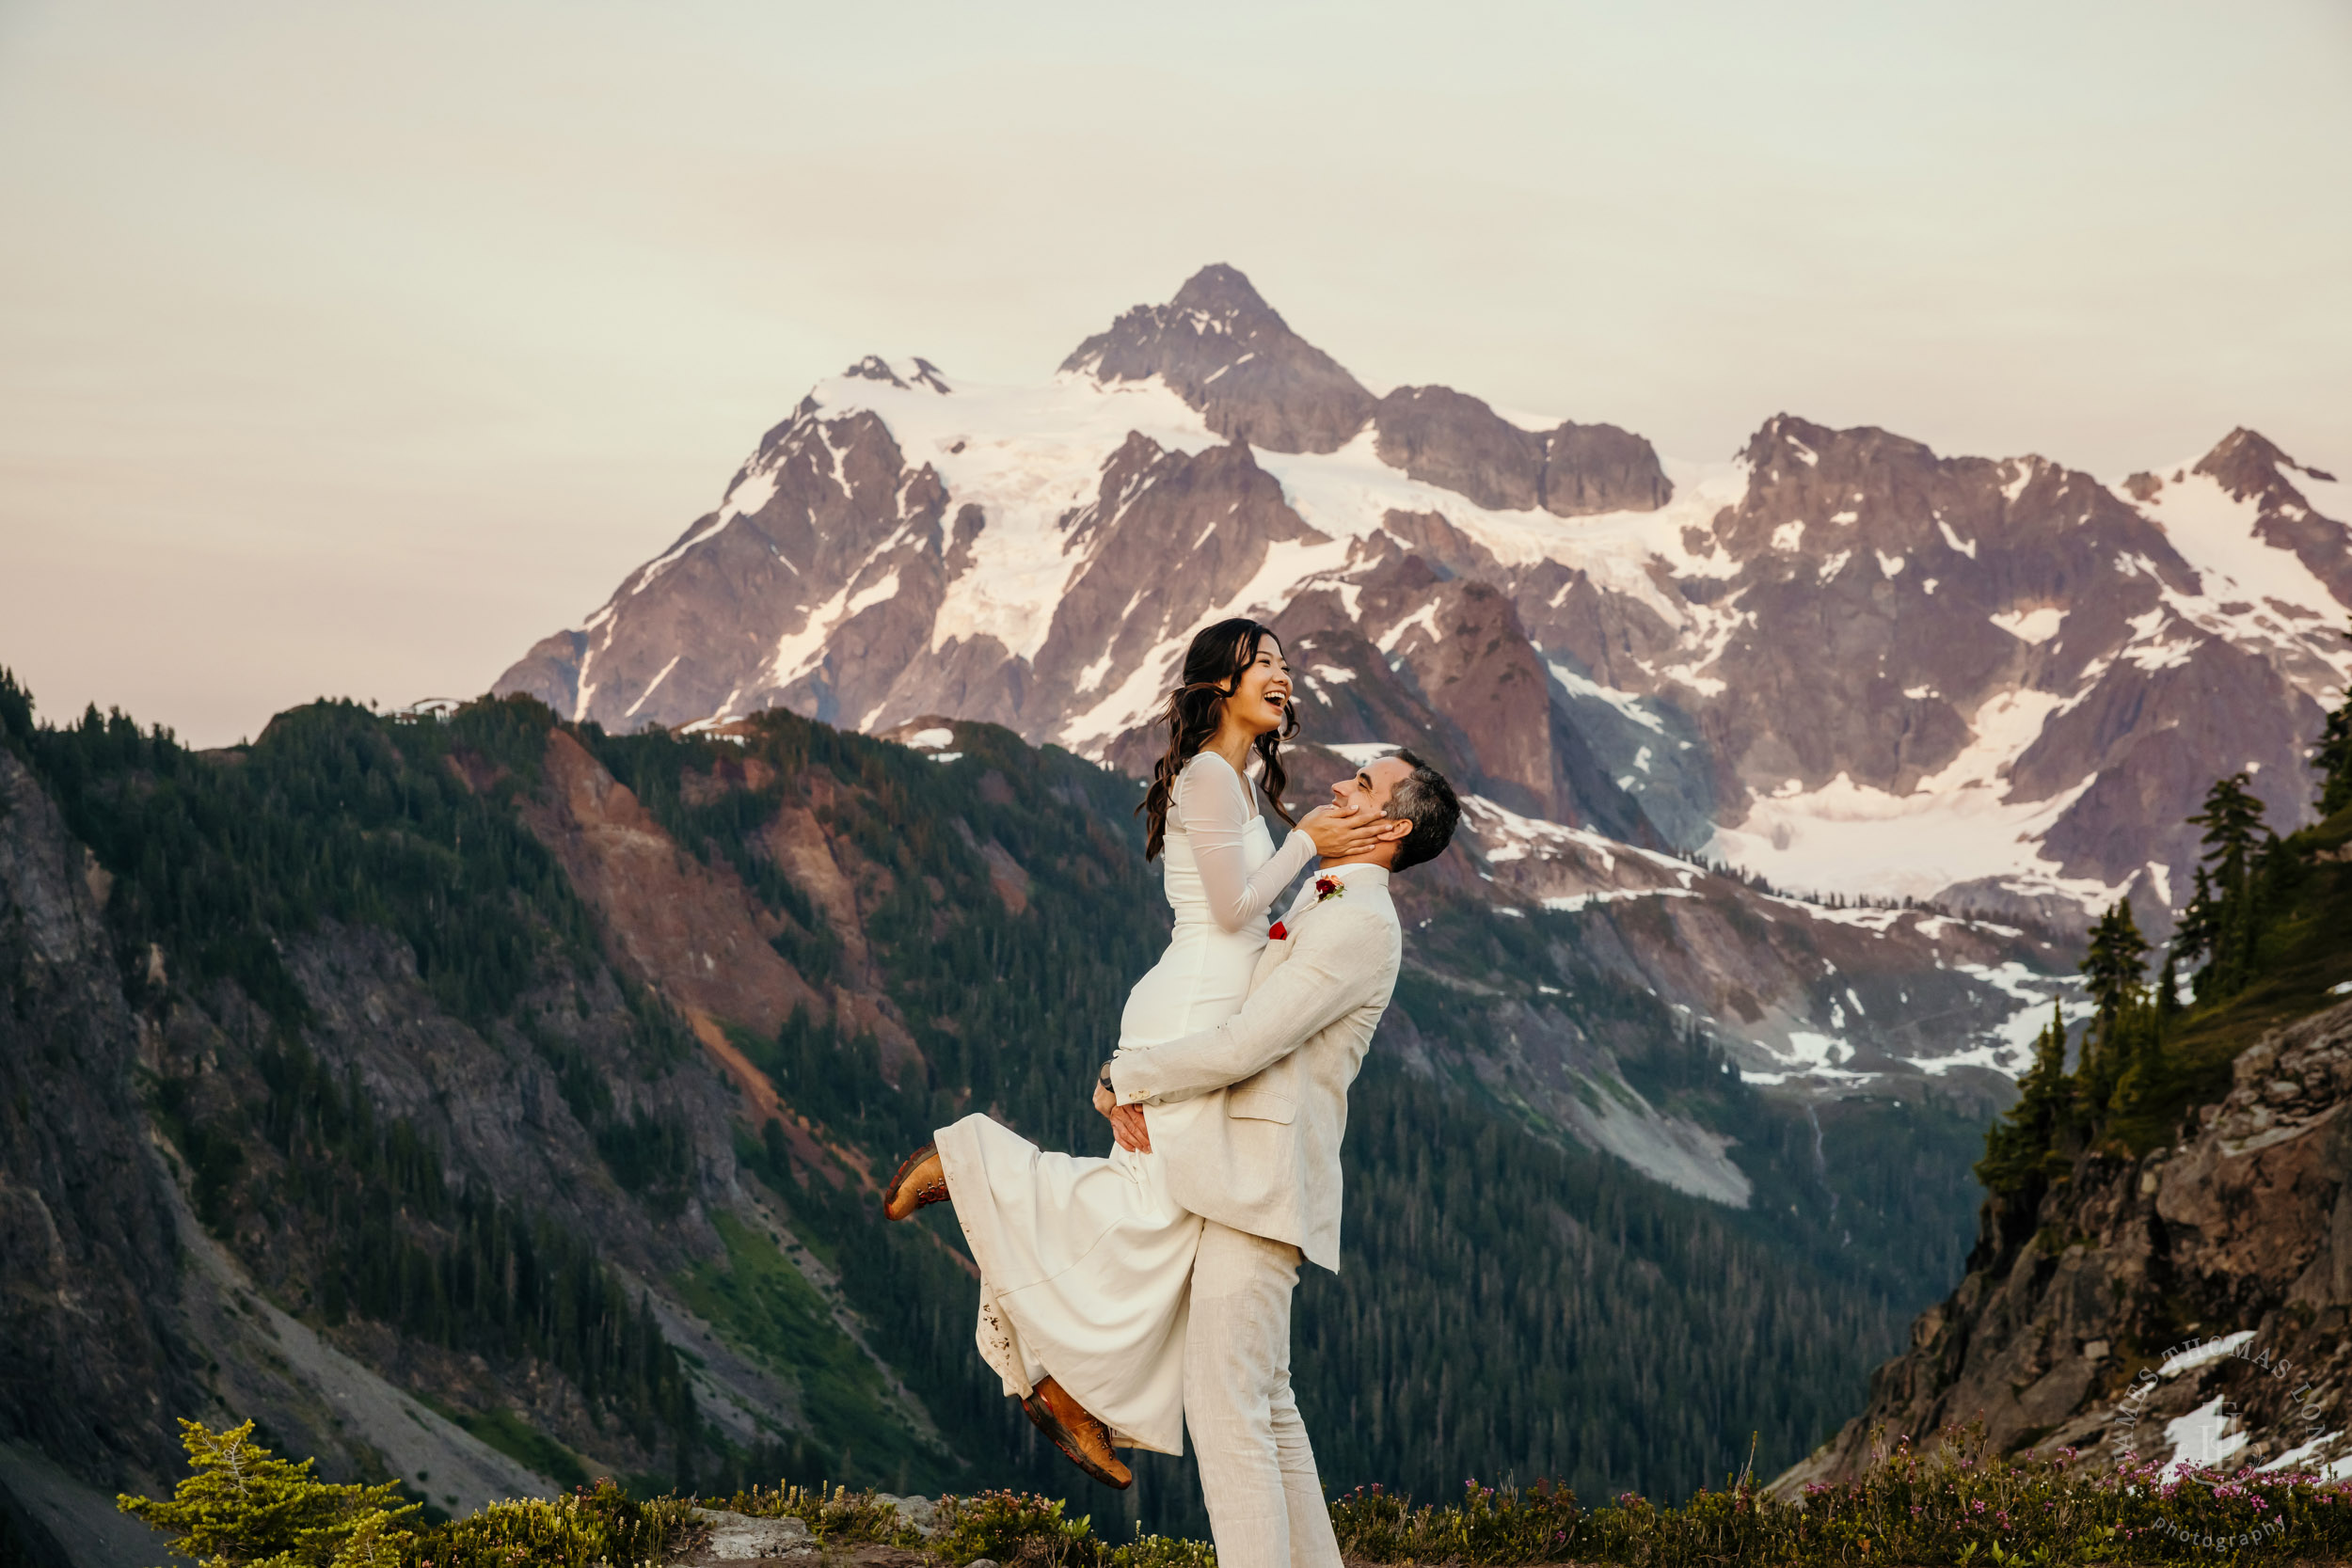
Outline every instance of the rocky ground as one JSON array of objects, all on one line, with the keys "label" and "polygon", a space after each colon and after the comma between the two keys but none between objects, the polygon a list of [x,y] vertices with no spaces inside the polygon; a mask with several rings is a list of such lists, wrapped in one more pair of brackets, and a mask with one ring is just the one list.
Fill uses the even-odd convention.
[{"label": "rocky ground", "polygon": [[1916,1321],[1911,1353],[1878,1369],[1868,1406],[1833,1440],[1774,1483],[1786,1494],[1810,1481],[1851,1479],[1869,1465],[1875,1446],[1981,1417],[1995,1449],[2074,1448],[2108,1467],[2133,1462],[2266,1463],[2320,1470],[2352,1452],[2352,1001],[2271,1032],[2236,1059],[2230,1093],[2197,1112],[2197,1133],[2135,1161],[2094,1149],[2042,1205],[2032,1233],[2008,1244],[1988,1233],[1954,1296]]}]

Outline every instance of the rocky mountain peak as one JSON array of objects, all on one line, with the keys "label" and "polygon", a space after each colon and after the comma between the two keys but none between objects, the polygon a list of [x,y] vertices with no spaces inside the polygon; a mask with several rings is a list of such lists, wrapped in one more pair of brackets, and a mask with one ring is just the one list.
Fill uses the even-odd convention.
[{"label": "rocky mountain peak", "polygon": [[1784,478],[1821,469],[1824,454],[1832,454],[1832,467],[1857,470],[1872,467],[1932,465],[1937,461],[1934,451],[1923,443],[1867,425],[1838,431],[1785,412],[1773,416],[1759,428],[1740,456],[1764,483],[1771,483],[1775,467]]},{"label": "rocky mountain peak", "polygon": [[920,356],[910,359],[908,372],[904,375],[882,356],[869,354],[842,372],[845,377],[877,381],[903,390],[917,385],[945,395],[952,390],[937,368]]},{"label": "rocky mountain peak", "polygon": [[2271,490],[2286,479],[2283,470],[2296,467],[2286,453],[2259,433],[2241,426],[2225,436],[2190,471],[2213,477],[2233,499],[2241,499]]},{"label": "rocky mountain peak", "polygon": [[1197,311],[1225,320],[1247,318],[1266,320],[1282,328],[1282,319],[1262,296],[1243,272],[1224,262],[1206,265],[1186,280],[1170,302],[1170,309],[1181,311]]},{"label": "rocky mountain peak", "polygon": [[[2234,429],[2188,470],[2188,477],[2209,478],[2231,500],[2251,510],[2245,520],[2256,540],[2290,552],[2342,602],[2352,595],[2352,490],[2328,471],[2303,466],[2258,432],[2243,427]],[[2150,494],[2161,494],[2160,483]]]},{"label": "rocky mountain peak", "polygon": [[1330,452],[1353,440],[1372,413],[1375,399],[1343,367],[1293,331],[1239,271],[1221,262],[1196,273],[1166,306],[1139,305],[1120,314],[1108,329],[1087,340],[1063,363],[1060,370],[1107,383],[1160,379],[1220,435],[1278,452]]}]

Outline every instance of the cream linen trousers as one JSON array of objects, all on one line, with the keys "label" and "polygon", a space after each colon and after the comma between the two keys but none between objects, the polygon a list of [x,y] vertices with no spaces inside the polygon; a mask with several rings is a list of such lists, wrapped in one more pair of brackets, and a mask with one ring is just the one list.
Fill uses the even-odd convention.
[{"label": "cream linen trousers", "polygon": [[1194,1265],[1183,1361],[1184,1400],[1220,1568],[1339,1568],[1342,1560],[1309,1440],[1295,1403],[1290,1375],[1291,1313],[1301,1254],[1294,1245],[1203,1221]]}]

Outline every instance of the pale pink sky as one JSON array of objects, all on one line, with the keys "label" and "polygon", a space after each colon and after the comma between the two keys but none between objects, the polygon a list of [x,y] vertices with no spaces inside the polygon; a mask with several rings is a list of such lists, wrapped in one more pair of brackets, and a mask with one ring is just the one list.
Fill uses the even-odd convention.
[{"label": "pale pink sky", "polygon": [[576,620],[714,499],[749,444],[818,378],[868,351],[921,354],[977,380],[1036,379],[1123,306],[1164,296],[1205,261],[1240,265],[1299,329],[1371,383],[1442,381],[1512,407],[1628,424],[1676,456],[1724,457],[1773,411],[1900,430],[1947,451],[2040,452],[2106,475],[2181,459],[2245,422],[2322,467],[2352,467],[2352,15],[2342,0],[2223,4],[1196,5],[1186,7],[407,2],[400,7],[5,0],[0,25],[0,652],[54,716],[112,702],[209,745],[253,733],[273,710],[323,692],[387,700],[479,691],[535,637]]}]

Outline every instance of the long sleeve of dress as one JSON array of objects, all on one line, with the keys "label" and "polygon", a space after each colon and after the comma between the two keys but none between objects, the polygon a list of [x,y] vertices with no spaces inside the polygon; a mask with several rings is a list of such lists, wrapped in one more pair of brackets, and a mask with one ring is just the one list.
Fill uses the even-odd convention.
[{"label": "long sleeve of dress", "polygon": [[1253,874],[1247,870],[1243,844],[1254,804],[1251,786],[1214,752],[1199,753],[1179,777],[1174,793],[1174,816],[1189,842],[1211,912],[1222,929],[1236,932],[1248,921],[1263,913],[1315,855],[1312,840],[1304,831],[1294,828],[1273,856]]}]

